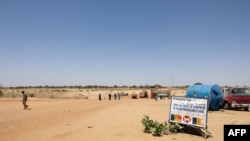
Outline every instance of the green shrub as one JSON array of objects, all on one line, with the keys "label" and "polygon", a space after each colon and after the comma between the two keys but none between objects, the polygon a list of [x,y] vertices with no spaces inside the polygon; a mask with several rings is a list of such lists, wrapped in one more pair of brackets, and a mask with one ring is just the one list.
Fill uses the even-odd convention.
[{"label": "green shrub", "polygon": [[167,126],[169,127],[167,127],[168,129],[171,133],[175,133],[180,132],[181,128],[177,123],[173,123],[169,122]]},{"label": "green shrub", "polygon": [[144,132],[147,133],[151,133],[151,127],[152,129],[155,125],[154,121],[148,118],[150,117],[145,115],[141,122],[144,126]]},{"label": "green shrub", "polygon": [[143,123],[144,128],[144,132],[147,133],[152,133],[153,136],[162,136],[162,135],[170,132],[171,133],[175,133],[180,132],[180,126],[179,126],[175,123],[166,122],[162,123],[160,123],[157,121],[155,121],[149,118],[149,116],[145,115],[144,114],[144,118],[141,121],[142,125]]}]

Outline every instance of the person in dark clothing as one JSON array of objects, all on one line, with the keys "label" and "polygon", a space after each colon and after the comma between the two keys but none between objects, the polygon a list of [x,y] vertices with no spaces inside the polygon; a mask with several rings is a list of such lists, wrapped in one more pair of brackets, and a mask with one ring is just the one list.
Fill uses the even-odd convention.
[{"label": "person in dark clothing", "polygon": [[99,100],[101,101],[102,100],[101,95],[99,92]]},{"label": "person in dark clothing", "polygon": [[22,90],[22,95],[23,95],[22,99],[22,103],[24,107],[24,109],[25,111],[28,107],[27,103],[26,105],[28,98],[27,94],[23,91]]},{"label": "person in dark clothing", "polygon": [[109,92],[109,100],[111,100],[111,94]]},{"label": "person in dark clothing", "polygon": [[114,95],[115,101],[117,97],[117,96],[115,93]]}]

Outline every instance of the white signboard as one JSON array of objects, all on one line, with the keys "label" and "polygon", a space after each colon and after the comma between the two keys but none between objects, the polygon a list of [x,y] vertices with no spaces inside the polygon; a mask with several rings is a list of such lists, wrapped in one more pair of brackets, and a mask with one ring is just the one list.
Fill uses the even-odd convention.
[{"label": "white signboard", "polygon": [[191,125],[200,127],[207,128],[207,118],[208,104],[208,100],[206,99],[194,98],[190,98],[177,96],[173,96],[172,98],[170,110],[169,119],[170,122],[174,122],[182,124]]}]

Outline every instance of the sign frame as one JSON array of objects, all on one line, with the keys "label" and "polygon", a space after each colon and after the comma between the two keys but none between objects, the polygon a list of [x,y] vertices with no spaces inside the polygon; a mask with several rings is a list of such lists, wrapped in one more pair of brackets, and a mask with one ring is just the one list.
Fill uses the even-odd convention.
[{"label": "sign frame", "polygon": [[208,99],[200,98],[191,98],[180,96],[172,96],[171,99],[169,117],[169,122],[174,122],[179,124],[183,124],[193,126],[207,129],[207,121],[209,104],[209,100]]}]

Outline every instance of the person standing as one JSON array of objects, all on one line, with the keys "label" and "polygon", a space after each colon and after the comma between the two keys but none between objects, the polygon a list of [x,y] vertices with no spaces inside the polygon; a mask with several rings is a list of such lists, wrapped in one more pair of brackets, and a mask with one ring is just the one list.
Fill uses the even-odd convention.
[{"label": "person standing", "polygon": [[118,95],[117,98],[118,96],[118,100],[120,100],[120,95],[121,97],[120,93],[116,94]]},{"label": "person standing", "polygon": [[101,95],[99,92],[99,101],[101,101],[102,100]]},{"label": "person standing", "polygon": [[111,100],[111,94],[109,92],[109,100]]},{"label": "person standing", "polygon": [[157,101],[157,95],[155,95],[155,101]]},{"label": "person standing", "polygon": [[148,100],[148,94],[146,90],[145,95]]},{"label": "person standing", "polygon": [[115,92],[114,97],[115,101],[117,97],[116,93]]},{"label": "person standing", "polygon": [[25,111],[28,107],[27,103],[26,105],[28,98],[28,97],[26,93],[24,92],[26,91],[22,91],[22,96],[23,94],[22,101],[24,108]]}]

